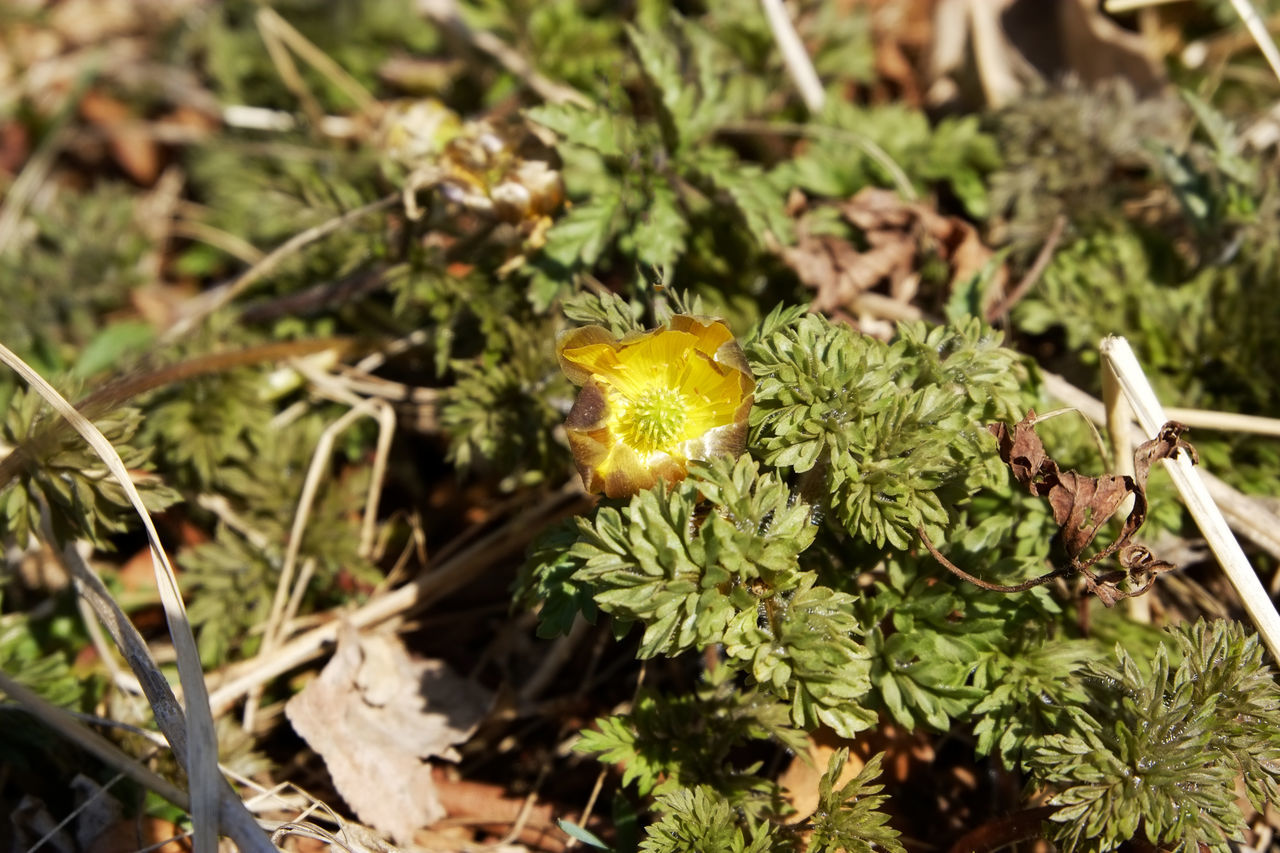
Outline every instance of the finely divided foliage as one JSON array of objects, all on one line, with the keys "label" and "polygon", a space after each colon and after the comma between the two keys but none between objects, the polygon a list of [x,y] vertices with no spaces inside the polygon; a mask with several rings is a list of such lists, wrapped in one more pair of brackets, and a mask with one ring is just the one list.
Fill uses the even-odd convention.
[{"label": "finely divided foliage", "polygon": [[[1222,846],[1241,820],[1228,792],[1240,772],[1257,802],[1275,790],[1276,699],[1255,641],[1221,624],[1173,636],[1184,664],[1174,669],[1166,645],[1158,645],[1151,676],[1121,649],[1118,669],[1103,666],[1098,642],[1052,636],[1063,611],[1043,589],[1016,598],[939,580],[936,567],[910,547],[916,526],[948,530],[971,519],[976,507],[1021,507],[1025,523],[986,525],[980,535],[957,534],[961,554],[985,554],[1000,565],[1045,559],[1052,525],[1041,506],[1017,501],[983,423],[1018,417],[1025,376],[1015,355],[995,345],[976,320],[941,329],[905,325],[894,344],[881,343],[795,309],[771,313],[744,345],[758,381],[747,455],[692,466],[687,480],[641,492],[623,503],[607,502],[578,523],[577,540],[543,552],[529,567],[545,598],[544,618],[563,628],[575,602],[613,617],[619,633],[639,624],[641,658],[719,648],[718,683],[748,686],[801,730],[824,724],[847,737],[875,723],[881,709],[905,726],[945,729],[972,720],[978,753],[994,753],[1009,767],[1022,767],[1054,793],[1056,837],[1072,849],[1106,849],[1139,830],[1155,841]],[[709,756],[725,754],[701,737],[654,729],[654,720],[688,717],[684,699],[645,693],[628,713],[600,721],[579,747],[622,765],[641,791],[680,781],[654,804],[663,818],[650,829],[646,849],[676,849],[714,837],[727,849],[753,849],[775,830],[729,818],[706,798],[713,791],[757,816],[767,789],[706,769]],[[808,849],[859,849],[857,838],[893,847],[863,826],[846,836],[838,823],[878,803],[853,797],[823,813],[836,822],[816,831]],[[885,579],[859,588],[848,573],[885,566]],[[1017,541],[1018,528],[1041,537],[1030,554]],[[841,543],[841,572],[829,570]]]},{"label": "finely divided foliage", "polygon": [[1265,667],[1258,639],[1229,624],[1200,622],[1173,632],[1173,647],[1182,657],[1181,664],[1171,664],[1169,646],[1161,644],[1147,672],[1122,648],[1116,647],[1114,664],[1090,663],[1081,682],[1089,694],[1088,715],[1076,715],[1069,725],[1047,739],[1027,758],[1035,777],[1059,791],[1050,803],[1060,807],[1053,815],[1055,837],[1072,849],[1109,850],[1140,833],[1151,842],[1193,852],[1201,845],[1224,851],[1240,837],[1241,816],[1235,798],[1235,779],[1242,777],[1254,806],[1275,796],[1280,739],[1280,691]]},{"label": "finely divided foliage", "polygon": [[983,421],[1003,418],[1017,407],[1020,368],[1014,354],[997,346],[975,320],[950,329],[904,326],[897,342],[889,346],[816,316],[794,313],[775,313],[766,320],[760,337],[748,344],[748,355],[760,379],[752,419],[752,444],[767,464],[808,476],[831,510],[854,537],[900,549],[908,547],[918,526],[945,526],[949,519],[943,502],[964,498],[981,486],[996,484],[1002,474],[990,464],[990,444],[976,429]]}]

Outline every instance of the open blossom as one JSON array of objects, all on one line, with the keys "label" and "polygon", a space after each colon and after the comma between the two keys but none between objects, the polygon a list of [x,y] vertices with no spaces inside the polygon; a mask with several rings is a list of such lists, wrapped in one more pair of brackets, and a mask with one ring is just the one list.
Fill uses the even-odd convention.
[{"label": "open blossom", "polygon": [[688,461],[742,453],[755,383],[744,354],[726,326],[719,321],[676,314],[667,327],[628,335],[619,340],[602,327],[588,326],[563,333],[556,350],[566,377],[583,387],[566,420],[566,430],[575,461],[588,490],[612,497],[627,497],[654,485],[660,477],[671,483],[686,477]]}]

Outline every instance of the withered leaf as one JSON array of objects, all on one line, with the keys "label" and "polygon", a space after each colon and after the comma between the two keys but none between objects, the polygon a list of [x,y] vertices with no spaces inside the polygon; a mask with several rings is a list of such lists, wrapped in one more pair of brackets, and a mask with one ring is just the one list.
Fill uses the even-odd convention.
[{"label": "withered leaf", "polygon": [[[1097,478],[1080,475],[1073,471],[1055,473],[1056,481],[1050,488],[1046,496],[1053,511],[1054,518],[1061,528],[1064,547],[1071,558],[1076,559],[1093,540],[1101,527],[1113,516],[1120,505],[1130,494],[1137,494],[1133,481],[1125,476],[1107,475]],[[1138,512],[1138,501],[1135,497],[1134,513]],[[1145,500],[1142,500],[1142,515],[1145,516]]]},{"label": "withered leaf", "polygon": [[[949,285],[953,288],[981,272],[994,256],[972,225],[958,218],[943,215],[926,203],[904,201],[894,191],[867,187],[843,202],[810,202],[797,191],[789,202],[788,211],[796,220],[796,243],[781,249],[781,255],[805,285],[815,290],[814,308],[828,315],[849,317],[863,312],[864,295],[874,290],[882,303],[886,298],[902,306],[893,316],[903,316],[916,299],[923,257],[936,256],[949,267]],[[822,213],[833,210],[860,233],[861,242],[857,245],[844,238],[816,229],[814,223],[823,220]],[[995,292],[1002,290],[1005,269],[997,270]],[[870,334],[876,330],[859,321],[858,326]]]},{"label": "withered leaf", "polygon": [[1013,426],[1012,430],[1003,423],[990,424],[987,429],[997,438],[1000,456],[1010,467],[1016,479],[1034,494],[1038,494],[1033,483],[1046,471],[1057,472],[1057,465],[1048,456],[1041,440],[1033,428],[1036,418],[1035,410],[1029,410],[1023,420]]},{"label": "withered leaf", "polygon": [[288,701],[284,709],[294,728],[323,759],[337,790],[365,823],[391,835],[399,843],[409,843],[417,829],[445,816],[432,779],[430,757],[458,760],[457,745],[466,742],[485,714],[492,698],[481,687],[454,674],[443,661],[412,657],[396,635],[360,634],[348,625],[341,629],[335,654],[318,677]]},{"label": "withered leaf", "polygon": [[[1134,531],[1145,521],[1146,507],[1145,495],[1132,478],[1114,475],[1088,477],[1073,471],[1062,472],[1056,461],[1049,457],[1034,429],[1036,414],[1031,410],[1011,431],[1004,423],[991,424],[988,428],[997,439],[1001,457],[1010,468],[1015,478],[1033,494],[1048,500],[1066,553],[1074,564],[1106,523],[1129,496],[1134,495],[1135,503],[1125,527],[1132,521]],[[1087,563],[1093,563],[1119,548],[1126,536]]]},{"label": "withered leaf", "polygon": [[[1070,564],[1031,581],[1008,587],[977,580],[946,560],[921,531],[922,541],[942,564],[962,578],[997,591],[1019,591],[1066,574],[1082,573],[1088,590],[1109,606],[1122,599],[1148,590],[1156,574],[1174,567],[1154,556],[1146,547],[1130,541],[1146,520],[1148,505],[1145,488],[1152,464],[1159,459],[1174,458],[1179,451],[1189,452],[1193,461],[1198,461],[1194,448],[1180,438],[1186,427],[1173,421],[1165,424],[1155,438],[1142,444],[1134,453],[1134,477],[1107,475],[1092,478],[1072,470],[1064,471],[1048,454],[1035,430],[1036,413],[1032,410],[1012,428],[1000,422],[987,427],[997,440],[1000,457],[1009,467],[1016,480],[1032,494],[1047,500],[1060,530],[1058,535]],[[1100,530],[1131,495],[1134,503],[1116,539],[1091,557],[1081,558]],[[1089,567],[1117,553],[1124,571],[1095,576]],[[1130,590],[1120,590],[1118,583],[1128,578]]]}]

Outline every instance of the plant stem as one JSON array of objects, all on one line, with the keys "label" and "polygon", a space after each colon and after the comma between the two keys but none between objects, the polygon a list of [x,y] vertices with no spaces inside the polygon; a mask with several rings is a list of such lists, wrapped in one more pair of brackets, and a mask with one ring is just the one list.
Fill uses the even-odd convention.
[{"label": "plant stem", "polygon": [[825,93],[809,56],[793,25],[782,0],[760,0],[785,64],[810,113],[820,113],[825,101]]}]

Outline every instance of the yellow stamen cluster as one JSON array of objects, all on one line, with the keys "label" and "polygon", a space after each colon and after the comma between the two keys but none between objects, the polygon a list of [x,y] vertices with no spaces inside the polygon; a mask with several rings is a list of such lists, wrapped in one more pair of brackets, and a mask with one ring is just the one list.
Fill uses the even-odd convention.
[{"label": "yellow stamen cluster", "polygon": [[619,438],[642,454],[649,454],[672,445],[683,433],[688,421],[684,397],[678,390],[660,387],[647,388],[637,399],[627,401],[626,407],[615,415]]}]

